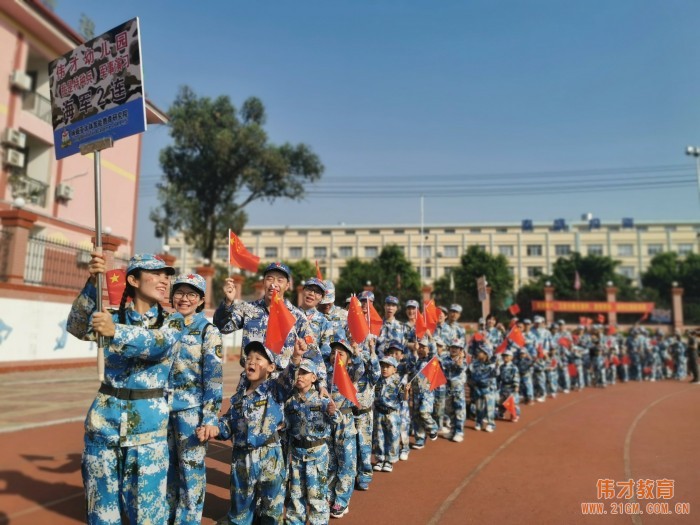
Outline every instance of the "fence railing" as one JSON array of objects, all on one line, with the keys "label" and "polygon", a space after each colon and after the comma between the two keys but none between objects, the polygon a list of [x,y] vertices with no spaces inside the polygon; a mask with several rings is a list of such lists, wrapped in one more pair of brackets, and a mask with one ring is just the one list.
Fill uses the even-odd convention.
[{"label": "fence railing", "polygon": [[12,232],[4,230],[0,230],[0,282],[6,282],[10,266],[10,247],[12,239]]},{"label": "fence railing", "polygon": [[25,268],[25,283],[28,284],[78,290],[82,289],[87,277],[87,264],[90,259],[89,251],[69,242],[49,239],[38,236],[30,236],[28,243]]}]

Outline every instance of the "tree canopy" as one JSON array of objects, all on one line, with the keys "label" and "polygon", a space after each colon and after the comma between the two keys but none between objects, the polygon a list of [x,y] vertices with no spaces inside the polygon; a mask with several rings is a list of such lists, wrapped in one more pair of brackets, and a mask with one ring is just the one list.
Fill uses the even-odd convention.
[{"label": "tree canopy", "polygon": [[225,239],[229,227],[238,234],[247,222],[246,205],[258,200],[273,202],[279,198],[300,200],[304,197],[306,184],[316,181],[321,177],[324,168],[318,156],[305,144],[271,145],[263,127],[266,117],[263,102],[254,97],[247,99],[238,111],[227,96],[220,96],[215,99],[197,96],[188,86],[181,88],[169,110],[172,144],[160,151],[160,161],[164,176],[158,187],[162,209],[151,211],[151,219],[156,225],[157,232],[166,235],[168,230],[179,229],[183,234],[187,243],[191,244],[205,257],[211,260],[218,240]]},{"label": "tree canopy", "polygon": [[508,260],[502,254],[492,255],[479,246],[471,245],[461,258],[459,267],[453,269],[454,290],[450,290],[451,277],[448,275],[436,280],[434,285],[437,302],[445,305],[455,302],[462,305],[463,309],[462,320],[477,320],[482,314],[481,304],[478,298],[477,281],[479,277],[485,276],[488,284],[491,288],[491,310],[493,311],[504,308],[506,301],[512,296],[514,281],[508,267]]}]

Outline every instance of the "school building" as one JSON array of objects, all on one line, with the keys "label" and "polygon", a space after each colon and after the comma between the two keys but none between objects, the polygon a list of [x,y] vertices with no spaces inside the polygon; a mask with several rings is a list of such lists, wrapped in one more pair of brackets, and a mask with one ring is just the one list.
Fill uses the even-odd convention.
[{"label": "school building", "polygon": [[[478,245],[494,255],[501,254],[506,257],[516,288],[543,273],[550,273],[557,258],[566,256],[575,251],[585,255],[609,256],[621,262],[617,271],[637,282],[655,254],[672,250],[682,255],[698,252],[700,221],[667,222],[661,221],[636,221],[629,219],[610,221],[588,218],[579,222],[568,224],[560,219],[545,224],[526,220],[517,223],[439,224],[425,225],[421,234],[420,224],[388,225],[270,226],[260,227],[250,224],[240,236],[246,247],[264,261],[283,260],[293,262],[303,259],[318,260],[323,275],[335,280],[349,258],[356,257],[367,261],[375,258],[386,244],[397,244],[417,270],[422,268],[425,284],[430,284],[460,265],[460,259],[469,246]],[[192,267],[202,262],[179,235],[170,238],[170,251],[182,268]],[[227,262],[227,246],[223,244],[217,248],[215,263]]]}]

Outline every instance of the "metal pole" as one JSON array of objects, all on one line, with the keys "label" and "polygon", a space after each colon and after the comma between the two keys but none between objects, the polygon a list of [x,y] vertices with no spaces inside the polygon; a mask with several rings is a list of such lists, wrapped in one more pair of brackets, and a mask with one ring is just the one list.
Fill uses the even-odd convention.
[{"label": "metal pole", "polygon": [[700,157],[696,155],[695,157],[696,159],[696,174],[698,186],[698,197],[700,201]]},{"label": "metal pole", "polygon": [[421,287],[424,283],[424,197],[425,196],[421,195],[420,204],[420,214],[421,218],[420,235],[420,273]]},{"label": "metal pole", "polygon": [[[101,254],[103,253],[102,242],[102,221],[101,198],[101,151],[97,150],[93,153],[94,161],[94,177],[95,181],[94,185],[95,197],[95,251]],[[98,377],[100,381],[104,381],[104,370],[105,366],[103,349],[105,342],[103,337],[99,335],[98,340],[97,365]],[[96,281],[97,296],[96,301],[96,311],[101,312],[103,307],[102,303],[103,287],[103,280],[101,275],[98,275]]]}]

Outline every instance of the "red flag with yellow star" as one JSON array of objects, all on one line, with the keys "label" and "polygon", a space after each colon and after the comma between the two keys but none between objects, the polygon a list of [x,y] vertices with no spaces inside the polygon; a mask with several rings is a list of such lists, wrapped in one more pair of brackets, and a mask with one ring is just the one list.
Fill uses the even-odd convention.
[{"label": "red flag with yellow star", "polygon": [[435,356],[422,368],[421,372],[429,382],[431,391],[442,385],[446,385],[447,381],[437,357]]},{"label": "red flag with yellow star", "polygon": [[517,412],[513,395],[512,394],[508,396],[508,397],[503,403],[503,407],[510,413],[513,418],[517,417]]},{"label": "red flag with yellow star", "polygon": [[108,298],[111,305],[119,305],[121,301],[126,285],[126,271],[123,269],[115,269],[113,270],[108,270],[105,274],[107,285]]},{"label": "red flag with yellow star", "polygon": [[254,273],[257,272],[260,258],[250,253],[235,233],[229,230],[229,265],[233,264],[239,267]]},{"label": "red flag with yellow star", "polygon": [[424,306],[424,315],[427,329],[431,334],[435,334],[437,328],[438,320],[437,308],[434,301],[430,300]]},{"label": "red flag with yellow star", "polygon": [[345,364],[342,363],[340,357],[340,352],[336,351],[333,372],[333,382],[338,388],[338,392],[359,408],[360,404],[357,398],[357,391],[350,377]]},{"label": "red flag with yellow star", "polygon": [[275,289],[270,303],[269,312],[269,316],[264,345],[269,349],[276,354],[281,354],[285,342],[292,328],[294,327],[296,320],[285,304],[283,299],[279,296]]},{"label": "red flag with yellow star", "polygon": [[381,329],[383,325],[383,320],[375,308],[372,301],[367,301],[369,314],[369,321],[370,331],[374,336],[379,336]]},{"label": "red flag with yellow star", "polygon": [[415,327],[416,337],[418,341],[426,334],[427,330],[427,326],[425,320],[424,314],[422,312],[418,311],[416,315]]},{"label": "red flag with yellow star", "polygon": [[316,260],[315,263],[316,272],[316,276],[319,280],[323,281],[323,277],[319,266],[318,260]]},{"label": "red flag with yellow star", "polygon": [[348,312],[347,324],[351,335],[354,342],[359,343],[364,342],[369,333],[369,328],[366,317],[362,311],[362,308],[359,301],[356,296],[352,296]]}]

